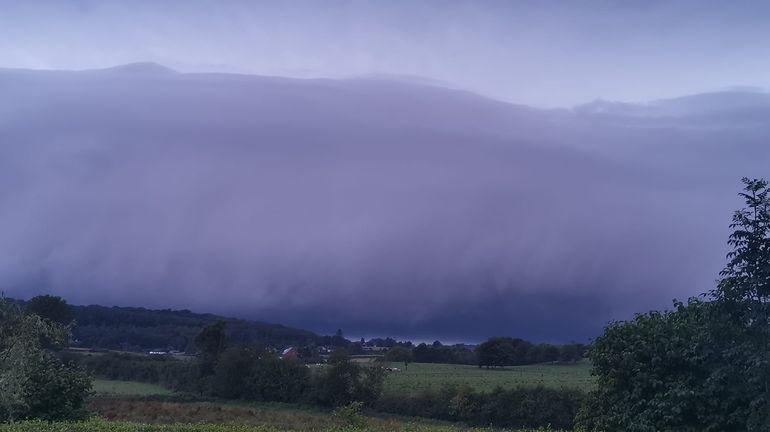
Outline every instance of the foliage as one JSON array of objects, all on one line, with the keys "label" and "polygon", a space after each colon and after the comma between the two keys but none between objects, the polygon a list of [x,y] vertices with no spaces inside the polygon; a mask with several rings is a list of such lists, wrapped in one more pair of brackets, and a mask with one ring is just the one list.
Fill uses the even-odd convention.
[{"label": "foliage", "polygon": [[308,331],[262,322],[227,318],[215,315],[194,313],[188,310],[152,310],[143,308],[123,307],[92,306],[71,306],[77,325],[73,330],[73,337],[84,347],[93,347],[129,351],[174,350],[190,352],[194,351],[193,339],[205,327],[220,321],[226,322],[228,340],[234,344],[262,344],[266,346],[301,346],[317,343],[320,337]]},{"label": "foliage", "polygon": [[640,314],[631,321],[611,323],[596,341],[590,354],[599,385],[578,419],[585,430],[645,432],[672,431],[696,432],[765,431],[770,423],[770,239],[770,194],[766,181],[743,179],[746,191],[740,195],[746,200],[746,208],[735,213],[731,227],[735,230],[728,240],[733,249],[728,256],[728,263],[716,288],[705,300],[690,299],[687,304],[675,303],[674,311]]},{"label": "foliage", "polygon": [[595,374],[598,380],[592,402],[581,411],[580,422],[588,430],[605,431],[626,430],[630,432],[652,431],[706,431],[705,425],[695,419],[713,411],[720,404],[725,402],[726,394],[719,394],[719,389],[706,387],[709,365],[706,352],[710,345],[707,326],[709,304],[693,299],[686,305],[677,303],[677,310],[670,312],[653,312],[637,315],[631,322],[612,322],[595,342],[591,354]]},{"label": "foliage", "polygon": [[362,366],[353,362],[346,353],[337,351],[332,355],[325,369],[314,375],[311,390],[310,399],[315,403],[327,406],[342,406],[354,402],[361,402],[367,406],[372,405],[381,395],[385,377],[383,368]]},{"label": "foliage", "polygon": [[521,340],[508,338],[492,338],[479,345],[476,350],[478,361],[478,366],[495,367],[503,367],[507,365],[512,365],[516,354],[517,349]]},{"label": "foliage", "polygon": [[333,411],[332,416],[343,426],[348,426],[357,429],[364,428],[366,424],[364,417],[361,414],[361,410],[363,406],[363,402],[352,402],[347,405],[339,407]]},{"label": "foliage", "polygon": [[65,364],[57,357],[43,347],[43,340],[55,346],[63,346],[69,339],[69,328],[34,314],[24,315],[18,305],[0,297],[0,420],[12,420],[38,418],[49,420],[81,418],[85,416],[84,401],[91,388],[90,379],[84,372],[70,364]]},{"label": "foliage", "polygon": [[228,348],[220,357],[211,380],[211,393],[216,396],[228,399],[239,399],[261,401],[296,402],[302,397],[308,385],[309,379],[309,373],[306,366],[293,359],[281,359],[275,354],[263,349],[239,346]]},{"label": "foliage", "polygon": [[408,348],[400,346],[395,346],[387,351],[383,359],[388,362],[394,362],[403,363],[406,368],[414,359],[414,357],[411,350]]},{"label": "foliage", "polygon": [[408,395],[384,394],[374,407],[378,410],[405,415],[429,417],[442,420],[457,421],[478,425],[492,425],[498,427],[535,427],[549,425],[560,428],[571,429],[575,417],[585,398],[585,393],[577,390],[536,388],[496,389],[491,392],[478,392],[466,386],[446,386],[438,390],[430,390]]},{"label": "foliage", "polygon": [[476,364],[476,358],[474,352],[463,345],[442,345],[439,341],[435,341],[433,344],[429,345],[422,343],[412,349],[413,357],[413,361],[421,363],[465,364]]},{"label": "foliage", "polygon": [[479,367],[501,367],[515,365],[523,365],[559,361],[564,363],[571,362],[576,362],[582,359],[586,349],[583,344],[568,344],[559,346],[547,344],[534,344],[528,341],[516,338],[496,337],[491,338],[479,345],[476,349],[476,356]]},{"label": "foliage", "polygon": [[770,189],[767,181],[744,178],[745,191],[739,195],[745,200],[746,207],[734,213],[731,228],[735,230],[730,236],[728,242],[733,249],[727,256],[729,262],[721,273],[722,279],[712,294],[718,315],[712,330],[713,337],[724,346],[723,361],[717,364],[714,371],[738,409],[730,414],[740,419],[736,421],[751,431],[766,430],[770,422]]},{"label": "foliage", "polygon": [[175,391],[195,391],[198,377],[198,366],[194,361],[179,360],[166,356],[150,356],[121,353],[85,354],[64,352],[61,356],[66,360],[77,364],[85,369],[94,376],[99,378],[116,381],[136,381],[144,383],[156,384]]},{"label": "foliage", "polygon": [[69,305],[61,297],[48,295],[41,295],[32,298],[26,305],[26,312],[36,314],[42,318],[47,319],[55,323],[63,325],[70,325],[74,319],[74,314]]},{"label": "foliage", "polygon": [[201,376],[208,376],[213,374],[220,356],[225,351],[227,338],[225,331],[226,325],[226,321],[219,321],[202,329],[194,339],[195,345],[199,353],[199,360]]}]

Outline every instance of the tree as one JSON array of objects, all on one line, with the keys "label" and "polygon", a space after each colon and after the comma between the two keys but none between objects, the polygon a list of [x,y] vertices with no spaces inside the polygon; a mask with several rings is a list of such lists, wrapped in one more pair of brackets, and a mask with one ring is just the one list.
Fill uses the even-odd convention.
[{"label": "tree", "polygon": [[335,334],[332,338],[332,346],[339,348],[347,346],[348,342],[344,337],[342,329],[338,329],[335,333]]},{"label": "tree", "polygon": [[383,370],[378,367],[366,367],[353,363],[345,351],[338,350],[330,357],[326,369],[321,373],[314,376],[314,400],[321,405],[334,406],[342,406],[354,402],[361,402],[365,405],[371,405],[378,399],[382,391],[385,376]]},{"label": "tree", "polygon": [[87,414],[84,404],[91,388],[91,381],[86,373],[72,365],[65,364],[56,356],[44,348],[41,341],[46,340],[57,345],[64,345],[69,339],[69,328],[34,314],[23,314],[19,307],[4,298],[0,297],[0,421],[10,421],[37,418],[48,420],[70,420],[84,418]]},{"label": "tree", "polygon": [[226,323],[223,321],[219,321],[202,329],[200,333],[196,336],[194,341],[196,346],[200,353],[199,361],[200,365],[201,376],[207,376],[214,373],[214,369],[221,353],[226,349]]},{"label": "tree", "polygon": [[719,315],[715,321],[716,335],[728,341],[725,360],[716,371],[721,376],[731,376],[724,384],[730,387],[731,392],[750,398],[749,404],[739,411],[745,419],[749,430],[764,430],[770,423],[770,190],[766,180],[742,178],[745,189],[740,195],[745,201],[746,207],[735,212],[730,227],[734,230],[727,243],[734,249],[727,255],[728,263],[721,273],[722,279],[711,294]]},{"label": "tree", "polygon": [[74,314],[70,306],[61,297],[48,295],[41,295],[32,298],[27,304],[26,309],[27,313],[32,313],[58,324],[65,325],[71,324],[74,319]]},{"label": "tree", "polygon": [[579,422],[586,430],[647,432],[660,431],[766,432],[770,421],[770,230],[770,194],[767,181],[743,179],[745,190],[740,194],[747,206],[734,214],[728,243],[733,249],[727,256],[728,261],[717,287],[702,299],[690,299],[687,303],[675,302],[674,311],[639,314],[632,321],[611,323],[589,351],[598,385],[589,402],[581,412]]},{"label": "tree", "polygon": [[568,344],[562,345],[559,354],[559,361],[563,363],[576,362],[582,359],[584,351],[584,346],[581,344],[571,343],[573,344]]},{"label": "tree", "polygon": [[730,431],[735,429],[707,429],[706,423],[696,419],[705,411],[713,410],[722,396],[709,397],[711,390],[705,388],[704,377],[707,373],[707,363],[700,353],[708,346],[707,327],[707,304],[694,299],[686,305],[680,303],[673,312],[653,312],[638,315],[631,321],[610,323],[596,340],[590,354],[593,366],[592,373],[597,376],[597,390],[592,393],[590,403],[582,409],[578,421],[588,431],[621,431],[644,432],[673,431],[690,432],[714,430]]},{"label": "tree", "polygon": [[249,399],[253,398],[252,390],[250,386],[249,378],[253,376],[258,365],[260,358],[261,350],[252,349],[245,347],[237,346],[228,348],[221,353],[214,369],[214,373],[210,383],[214,395],[220,397],[227,399]]},{"label": "tree", "polygon": [[405,369],[408,368],[408,364],[413,361],[413,357],[412,350],[408,348],[396,346],[387,351],[384,357],[385,360],[389,362],[403,362]]},{"label": "tree", "polygon": [[514,364],[515,348],[512,339],[508,338],[495,337],[489,339],[478,346],[476,350],[476,354],[479,368],[484,367],[502,367]]}]

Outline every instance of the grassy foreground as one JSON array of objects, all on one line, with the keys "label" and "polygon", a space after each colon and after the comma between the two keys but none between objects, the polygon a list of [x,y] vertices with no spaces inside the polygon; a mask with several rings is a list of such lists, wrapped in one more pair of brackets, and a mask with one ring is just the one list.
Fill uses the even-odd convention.
[{"label": "grassy foreground", "polygon": [[[198,402],[183,403],[139,398],[127,398],[107,397],[94,399],[89,407],[99,418],[83,423],[35,423],[0,426],[0,432],[29,432],[38,430],[42,432],[143,432],[147,431],[178,432],[220,431],[225,432],[338,432],[368,431],[377,432],[455,432],[488,431],[489,429],[468,428],[462,425],[425,419],[380,414],[343,416],[323,410],[293,405],[278,404]],[[531,431],[544,432],[545,428]]]},{"label": "grassy foreground", "polygon": [[[282,432],[287,430],[270,426],[252,425],[191,424],[175,424],[165,425],[119,422],[110,422],[98,419],[94,419],[83,422],[62,422],[50,423],[39,421],[24,422],[8,424],[0,424],[0,432]],[[333,426],[325,430],[325,432],[466,432],[476,432],[489,431],[489,429],[473,429],[450,426],[405,425],[396,429],[369,425],[363,426],[343,425]],[[547,428],[516,432],[548,432]]]},{"label": "grassy foreground", "polygon": [[436,390],[447,385],[467,385],[478,391],[490,391],[499,386],[505,389],[541,386],[549,388],[566,388],[582,390],[592,390],[595,384],[594,380],[590,373],[591,366],[587,361],[574,364],[566,365],[549,364],[507,367],[502,369],[481,369],[475,366],[463,365],[414,363],[405,368],[401,363],[392,365],[401,368],[401,372],[394,372],[389,374],[385,382],[385,391],[389,393],[410,394],[425,390]]}]

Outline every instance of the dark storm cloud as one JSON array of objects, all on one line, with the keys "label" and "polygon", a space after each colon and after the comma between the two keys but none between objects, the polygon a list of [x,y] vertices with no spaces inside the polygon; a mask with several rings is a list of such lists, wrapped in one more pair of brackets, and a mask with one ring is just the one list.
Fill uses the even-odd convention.
[{"label": "dark storm cloud", "polygon": [[592,336],[607,320],[708,290],[722,263],[725,235],[740,175],[763,176],[770,154],[762,140],[769,128],[761,119],[769,105],[765,94],[753,92],[701,95],[697,105],[676,99],[636,107],[597,103],[572,110],[535,110],[438,87],[384,80],[295,80],[237,75],[181,74],[146,63],[102,71],[70,72],[0,71],[0,255],[0,283],[10,295],[25,296],[51,291],[75,302],[193,308],[300,325],[327,332],[343,326],[348,332],[476,340],[494,333],[561,341]]}]

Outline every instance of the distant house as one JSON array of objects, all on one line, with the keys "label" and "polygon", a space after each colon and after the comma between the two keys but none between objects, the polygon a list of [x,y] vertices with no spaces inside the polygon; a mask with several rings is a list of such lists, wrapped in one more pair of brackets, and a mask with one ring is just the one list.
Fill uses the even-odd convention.
[{"label": "distant house", "polygon": [[281,356],[282,359],[296,359],[298,356],[298,352],[296,348],[294,347],[288,347],[282,351]]}]

